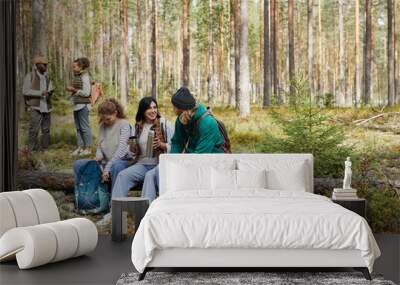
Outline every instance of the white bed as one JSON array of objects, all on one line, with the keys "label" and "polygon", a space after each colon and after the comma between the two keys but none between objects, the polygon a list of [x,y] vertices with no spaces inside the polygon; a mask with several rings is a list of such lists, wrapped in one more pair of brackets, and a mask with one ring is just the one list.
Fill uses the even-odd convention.
[{"label": "white bed", "polygon": [[[147,270],[156,267],[347,267],[361,268],[366,278],[370,278],[374,260],[381,254],[366,220],[356,214],[332,202],[328,198],[313,194],[313,160],[310,154],[269,154],[195,155],[183,154],[175,155],[167,154],[160,157],[160,197],[154,201],[143,219],[135,236],[132,246],[132,262],[143,278]],[[265,183],[264,187],[259,183]]]}]

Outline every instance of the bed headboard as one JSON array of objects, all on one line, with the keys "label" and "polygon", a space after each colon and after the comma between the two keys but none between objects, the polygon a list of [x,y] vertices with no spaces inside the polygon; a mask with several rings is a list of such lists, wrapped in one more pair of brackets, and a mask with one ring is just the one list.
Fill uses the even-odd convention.
[{"label": "bed headboard", "polygon": [[167,190],[165,185],[167,185],[168,177],[167,171],[169,162],[187,166],[205,166],[203,165],[211,166],[222,163],[233,164],[237,168],[237,162],[242,161],[264,161],[268,164],[275,165],[279,165],[279,163],[290,163],[288,164],[304,163],[304,177],[306,184],[306,191],[313,193],[313,158],[312,154],[163,154],[160,156],[159,171],[159,176],[160,180],[159,191],[160,195],[164,194]]}]

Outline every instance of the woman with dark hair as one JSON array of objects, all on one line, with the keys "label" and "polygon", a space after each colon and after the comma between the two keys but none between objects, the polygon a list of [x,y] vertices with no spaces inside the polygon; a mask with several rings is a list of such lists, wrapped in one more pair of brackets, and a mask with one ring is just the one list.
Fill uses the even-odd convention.
[{"label": "woman with dark hair", "polygon": [[77,133],[77,138],[78,148],[72,152],[72,155],[87,155],[91,154],[92,136],[89,119],[90,104],[91,86],[91,81],[88,69],[90,65],[90,63],[88,59],[84,57],[74,60],[72,67],[74,75],[73,77],[72,86],[66,88],[67,91],[72,93],[71,98],[73,109],[75,125]]},{"label": "woman with dark hair", "polygon": [[[140,100],[136,117],[136,122],[134,130],[134,135],[137,143],[133,145],[130,150],[135,154],[136,163],[133,165],[120,172],[114,185],[112,193],[112,197],[127,197],[129,189],[136,186],[140,183],[144,181],[148,173],[158,165],[158,159],[160,154],[169,152],[170,150],[171,139],[174,133],[172,125],[164,118],[159,115],[157,101],[151,97],[146,97]],[[141,195],[148,198],[151,200],[155,198],[156,193],[147,193],[144,188]],[[148,140],[153,138],[152,146]]]},{"label": "woman with dark hair", "polygon": [[[129,166],[132,162],[131,157],[129,154],[127,142],[131,132],[131,128],[129,123],[126,119],[122,106],[115,99],[111,98],[106,100],[98,106],[99,128],[98,145],[95,158],[103,167],[102,178],[104,182],[111,182],[111,186],[113,186],[119,172]],[[74,162],[73,167],[76,182],[78,170],[91,159],[82,159]]]}]

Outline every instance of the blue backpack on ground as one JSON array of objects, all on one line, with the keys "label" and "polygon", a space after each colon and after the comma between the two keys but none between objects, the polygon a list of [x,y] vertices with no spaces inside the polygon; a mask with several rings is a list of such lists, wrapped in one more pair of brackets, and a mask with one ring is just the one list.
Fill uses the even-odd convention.
[{"label": "blue backpack on ground", "polygon": [[96,160],[91,160],[81,166],[77,174],[77,179],[75,189],[75,203],[76,209],[83,213],[100,213],[109,209],[110,194],[109,193],[106,186],[102,180],[102,171]]}]

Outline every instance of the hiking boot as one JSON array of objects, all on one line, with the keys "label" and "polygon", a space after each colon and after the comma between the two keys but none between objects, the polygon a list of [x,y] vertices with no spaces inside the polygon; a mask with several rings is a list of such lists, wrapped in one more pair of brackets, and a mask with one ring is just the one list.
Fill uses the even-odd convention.
[{"label": "hiking boot", "polygon": [[111,221],[112,217],[111,213],[106,213],[108,214],[105,214],[101,220],[96,223],[99,226],[105,226],[111,224]]},{"label": "hiking boot", "polygon": [[90,149],[83,149],[85,150],[81,150],[79,154],[79,156],[82,156],[91,155],[92,153]]},{"label": "hiking boot", "polygon": [[74,156],[76,156],[80,154],[82,150],[79,146],[78,148],[74,150],[71,154]]}]

